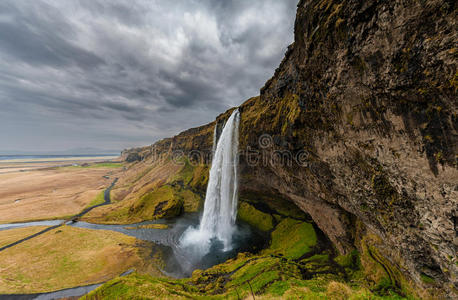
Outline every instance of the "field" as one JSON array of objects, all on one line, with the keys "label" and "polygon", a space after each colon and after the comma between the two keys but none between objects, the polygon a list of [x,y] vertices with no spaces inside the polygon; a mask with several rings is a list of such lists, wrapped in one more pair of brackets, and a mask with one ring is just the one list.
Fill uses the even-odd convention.
[{"label": "field", "polygon": [[[150,243],[114,231],[85,229],[63,225],[0,252],[0,294],[17,294],[47,292],[104,282],[132,269],[158,276],[162,276],[156,267],[161,252]],[[111,184],[115,178],[122,177],[125,171],[121,163],[114,161],[102,161],[95,158],[87,160],[43,161],[39,160],[31,162],[17,161],[0,161],[0,223],[8,223],[67,218],[80,212],[84,209],[104,202],[104,192]],[[47,227],[41,226],[0,230],[0,247],[5,246],[41,231]]]},{"label": "field", "polygon": [[11,229],[3,231],[0,231],[0,247],[2,247],[10,244],[20,240],[26,237],[34,234],[39,232],[44,229],[48,227],[46,226],[34,226],[32,227]]},{"label": "field", "polygon": [[[83,229],[66,226],[62,226],[13,247],[0,252],[0,294],[11,293],[26,293],[47,292],[66,288],[103,282],[113,278],[130,269],[142,270],[151,269],[151,259],[145,260],[146,257],[150,256],[152,247],[148,243],[139,241],[132,237],[112,231]],[[27,236],[40,229],[34,227],[0,231],[0,243]]]},{"label": "field", "polygon": [[96,202],[100,203],[100,195],[123,170],[122,164],[110,162],[96,163],[91,160],[87,166],[80,166],[81,162],[76,166],[71,166],[77,162],[71,161],[59,162],[35,162],[31,163],[17,162],[0,162],[0,223],[7,223],[49,219],[64,218],[78,213],[90,204]]}]

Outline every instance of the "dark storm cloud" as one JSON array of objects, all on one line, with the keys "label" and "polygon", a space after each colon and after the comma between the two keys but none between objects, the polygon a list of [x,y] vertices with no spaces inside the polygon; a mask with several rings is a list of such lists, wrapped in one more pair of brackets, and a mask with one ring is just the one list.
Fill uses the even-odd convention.
[{"label": "dark storm cloud", "polygon": [[[154,0],[119,1],[85,0],[2,0],[0,5],[0,128],[9,129],[0,131],[0,150],[26,148],[44,149],[88,146],[108,148],[119,148],[136,144],[151,144],[155,139],[176,133],[181,130],[213,120],[216,115],[256,94],[278,65],[292,37],[296,0],[281,1],[273,0],[180,0],[176,1]],[[36,137],[41,136],[40,145],[36,145]]]},{"label": "dark storm cloud", "polygon": [[[103,60],[92,53],[71,43],[68,39],[75,35],[73,29],[68,25],[63,17],[49,5],[44,4],[40,7],[38,7],[39,11],[31,9],[25,12],[13,7],[11,3],[6,2],[0,5],[1,16],[3,17],[0,21],[0,42],[4,54],[18,60],[35,65],[50,65],[56,67],[64,67],[71,64],[75,64],[83,68],[94,67],[103,62]],[[28,5],[35,6],[37,3],[31,1]]]}]

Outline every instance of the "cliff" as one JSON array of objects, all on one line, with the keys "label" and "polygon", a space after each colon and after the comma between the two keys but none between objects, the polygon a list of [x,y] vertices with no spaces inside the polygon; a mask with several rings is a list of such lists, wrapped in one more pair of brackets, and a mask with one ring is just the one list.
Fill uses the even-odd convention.
[{"label": "cliff", "polygon": [[[259,97],[252,98],[241,105],[240,144],[241,194],[267,195],[282,198],[292,202],[309,215],[343,255],[355,249],[369,255],[384,268],[392,285],[401,289],[406,287],[419,297],[456,297],[458,286],[457,230],[458,218],[458,134],[457,103],[458,75],[456,69],[457,54],[456,1],[361,1],[301,0],[298,5],[295,27],[295,40],[275,74],[262,89]],[[155,161],[162,155],[188,155],[190,161],[206,163],[211,152],[215,124],[222,124],[229,115],[230,111],[217,117],[216,122],[190,130],[146,148],[125,151],[122,156],[131,161]],[[371,268],[369,263],[362,258],[363,267]],[[366,276],[377,280],[374,274],[366,271]]]}]

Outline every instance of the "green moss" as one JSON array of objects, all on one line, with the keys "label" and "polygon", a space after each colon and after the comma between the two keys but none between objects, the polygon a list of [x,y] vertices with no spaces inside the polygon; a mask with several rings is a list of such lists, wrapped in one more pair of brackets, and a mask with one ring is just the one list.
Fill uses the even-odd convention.
[{"label": "green moss", "polygon": [[183,199],[184,203],[184,212],[197,212],[201,205],[203,198],[198,194],[189,189],[181,189],[181,188],[176,191],[179,196]]},{"label": "green moss", "polygon": [[168,185],[164,185],[157,189],[144,195],[130,207],[124,207],[109,213],[103,217],[105,221],[114,222],[125,224],[138,222],[146,220],[154,220],[162,218],[169,218],[177,216],[183,211],[183,206],[184,202],[183,198],[177,190],[173,187]]},{"label": "green moss", "polygon": [[195,167],[193,173],[193,177],[189,184],[193,189],[201,190],[205,190],[208,182],[209,176],[209,167],[206,165],[202,165]]},{"label": "green moss", "polygon": [[[200,299],[244,299],[252,297],[252,291],[256,298],[267,299],[277,298],[282,299],[403,299],[396,294],[388,293],[382,296],[375,295],[365,288],[358,286],[350,286],[342,282],[342,276],[334,274],[333,270],[322,273],[318,273],[308,280],[304,280],[299,264],[281,257],[246,254],[241,253],[235,258],[206,270],[198,270],[194,271],[191,278],[177,280],[156,278],[135,274],[110,281],[88,295],[86,299],[179,299],[183,298]],[[306,263],[328,263],[328,256],[324,254],[319,254],[302,261]]]},{"label": "green moss", "polygon": [[289,282],[287,281],[277,281],[275,282],[267,288],[266,293],[275,296],[282,296],[290,287],[291,286]]},{"label": "green moss", "polygon": [[100,288],[93,291],[87,295],[82,297],[81,299],[159,299],[188,299],[197,291],[190,286],[185,286],[178,280],[170,280],[158,278],[153,278],[146,275],[133,274],[128,276],[111,280]]},{"label": "green moss", "polygon": [[334,258],[334,261],[344,268],[351,268],[355,269],[359,267],[359,254],[357,250],[354,250],[352,251],[346,255],[340,255]]},{"label": "green moss", "polygon": [[301,108],[299,104],[299,96],[295,94],[287,94],[283,99],[280,104],[279,111],[272,123],[273,127],[281,128],[281,132],[286,135],[288,128],[293,127],[299,117],[301,112]]},{"label": "green moss", "polygon": [[273,229],[274,222],[273,217],[269,214],[264,213],[258,210],[253,206],[245,202],[240,202],[238,208],[238,219],[242,220],[246,222],[252,226],[262,231],[269,231]]},{"label": "green moss", "polygon": [[420,276],[421,280],[425,283],[430,284],[436,283],[435,282],[434,278],[431,277],[423,273],[421,273]]},{"label": "green moss", "polygon": [[415,294],[415,290],[412,289],[412,284],[404,276],[400,270],[381,254],[375,245],[381,241],[375,234],[367,234],[361,241],[361,247],[360,258],[365,277],[370,288],[380,294],[385,295],[394,295],[399,292],[409,297],[414,298]]},{"label": "green moss", "polygon": [[202,204],[203,200],[201,193],[205,190],[208,180],[208,166],[204,165],[195,166],[190,163],[188,159],[182,159],[183,166],[179,172],[168,179],[167,183],[173,186],[176,190],[178,194],[184,201],[184,212],[195,212],[199,209]]},{"label": "green moss", "polygon": [[278,270],[274,270],[276,271],[271,271],[263,272],[257,277],[253,281],[253,283],[250,283],[252,289],[254,293],[256,293],[262,290],[265,286],[270,284],[281,279],[279,274],[280,274]]},{"label": "green moss", "polygon": [[248,263],[235,272],[231,277],[232,281],[227,286],[238,286],[252,280],[257,276],[262,273],[266,272],[274,267],[280,261],[276,258],[268,257],[252,261]]},{"label": "green moss", "polygon": [[174,217],[180,214],[182,210],[183,206],[183,198],[178,195],[175,189],[168,185],[164,185],[156,190],[147,194],[143,196],[140,200],[131,210],[148,218],[152,220],[162,218],[167,218]]},{"label": "green moss", "polygon": [[169,180],[169,182],[180,182],[184,184],[185,185],[189,185],[193,178],[194,168],[187,159],[183,159],[182,158],[181,163],[183,163],[183,166],[180,171]]},{"label": "green moss", "polygon": [[271,235],[271,244],[269,248],[264,251],[267,253],[281,254],[288,258],[296,259],[311,251],[313,246],[315,246],[317,242],[317,237],[312,224],[305,222],[296,220],[289,218],[287,218],[280,222]]},{"label": "green moss", "polygon": [[314,263],[325,264],[329,262],[329,258],[328,254],[317,254],[310,257],[300,261],[303,263]]},{"label": "green moss", "polygon": [[201,164],[195,165],[187,159],[183,158],[181,162],[183,166],[178,173],[169,178],[168,183],[172,184],[174,183],[178,183],[193,189],[204,190],[207,184],[208,180],[209,173],[209,169],[207,165]]},{"label": "green moss", "polygon": [[254,204],[259,203],[268,207],[269,210],[273,212],[274,215],[276,215],[281,219],[285,217],[289,217],[297,219],[306,220],[308,216],[294,204],[290,201],[282,198],[276,195],[272,195],[265,193],[245,192],[240,195],[240,201],[242,201]]}]

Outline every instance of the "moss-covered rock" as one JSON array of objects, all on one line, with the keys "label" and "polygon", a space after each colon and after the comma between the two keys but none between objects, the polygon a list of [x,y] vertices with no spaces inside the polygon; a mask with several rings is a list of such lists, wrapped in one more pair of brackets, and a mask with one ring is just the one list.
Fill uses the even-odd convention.
[{"label": "moss-covered rock", "polygon": [[[250,99],[240,106],[240,147],[272,155],[277,151],[285,151],[297,158],[306,158],[295,165],[268,163],[249,164],[247,156],[241,155],[241,190],[254,189],[256,194],[250,204],[263,213],[274,216],[274,226],[287,216],[298,219],[274,208],[275,213],[260,208],[259,203],[270,203],[259,195],[269,192],[276,192],[293,201],[309,214],[343,254],[358,246],[360,259],[368,277],[372,281],[371,288],[379,286],[381,292],[388,286],[403,287],[401,277],[411,276],[417,290],[424,290],[435,284],[447,297],[455,297],[457,265],[448,258],[455,248],[454,219],[449,216],[455,193],[457,160],[456,131],[457,116],[456,112],[457,84],[456,61],[456,5],[450,1],[365,1],[300,0],[295,26],[295,39],[274,75],[261,90],[261,95]],[[172,138],[163,140],[151,147],[168,154],[173,150],[211,152],[214,124],[226,120],[231,111],[227,111],[210,124],[188,130]],[[360,220],[385,239],[381,243],[359,243],[365,235],[355,231],[355,220]],[[191,178],[192,171],[187,165],[182,174],[184,186],[193,185]],[[267,147],[259,146],[259,137],[267,133],[273,138]],[[335,265],[348,271],[354,268],[341,256]],[[421,279],[422,273],[433,278],[434,284]],[[432,214],[436,220],[430,223]],[[396,275],[398,271],[405,276]]]},{"label": "moss-covered rock", "polygon": [[176,280],[172,279],[157,278],[136,274],[110,281],[88,295],[83,299],[179,299],[183,298],[200,299],[245,299],[253,296],[257,299],[403,299],[391,289],[381,290],[373,287],[374,292],[366,288],[367,284],[363,277],[358,252],[354,251],[345,256],[335,257],[335,249],[318,245],[327,245],[321,235],[317,235],[311,223],[290,218],[282,218],[281,222],[276,225],[271,233],[272,239],[271,244],[258,254],[246,253],[239,253],[237,257],[205,270],[195,270],[190,278]]},{"label": "moss-covered rock", "polygon": [[[368,232],[364,236],[361,240],[359,246],[360,251],[359,254],[360,262],[364,280],[370,289],[374,290],[383,295],[389,294],[394,291],[412,298],[418,295],[418,291],[413,289],[414,284],[407,278],[403,274],[398,267],[388,260],[381,254],[376,245],[381,243],[381,239],[377,236]],[[423,295],[422,297],[428,298],[428,296]]]},{"label": "moss-covered rock", "polygon": [[264,213],[269,214],[276,216],[280,219],[287,217],[303,220],[310,220],[310,217],[303,211],[298,208],[295,204],[290,201],[279,195],[275,195],[265,192],[255,192],[250,190],[248,191],[246,190],[240,193],[240,200],[248,203],[252,206]]},{"label": "moss-covered rock", "polygon": [[240,202],[238,208],[238,219],[243,221],[258,229],[262,231],[269,231],[273,229],[274,225],[274,219],[271,214],[264,213],[258,210],[252,205],[246,202]]},{"label": "moss-covered rock", "polygon": [[135,223],[147,220],[154,220],[162,218],[172,218],[182,214],[184,202],[183,198],[175,188],[169,185],[164,185],[153,191],[146,194],[129,206],[120,207],[119,209],[113,210],[102,216],[98,220],[108,223],[113,223],[124,224]]},{"label": "moss-covered rock", "polygon": [[184,202],[182,197],[170,186],[165,185],[154,191],[144,195],[136,205],[131,208],[131,212],[142,215],[147,219],[153,220],[163,218],[169,218],[178,216],[182,211]]},{"label": "moss-covered rock", "polygon": [[191,287],[193,286],[183,285],[180,281],[158,278],[154,278],[147,275],[133,274],[131,275],[114,279],[105,284],[103,287],[96,290],[81,298],[82,299],[162,299],[188,299],[197,291]]},{"label": "moss-covered rock", "polygon": [[317,236],[312,224],[305,222],[288,218],[286,218],[276,226],[275,230],[271,233],[271,244],[269,248],[265,250],[265,253],[269,253],[280,254],[291,259],[297,259],[310,252],[317,243]]},{"label": "moss-covered rock", "polygon": [[167,181],[167,183],[174,186],[184,201],[184,212],[195,212],[202,207],[204,198],[203,195],[208,181],[209,169],[207,165],[190,162],[189,159],[184,158],[179,162],[183,165],[180,171],[172,176]]}]

